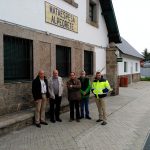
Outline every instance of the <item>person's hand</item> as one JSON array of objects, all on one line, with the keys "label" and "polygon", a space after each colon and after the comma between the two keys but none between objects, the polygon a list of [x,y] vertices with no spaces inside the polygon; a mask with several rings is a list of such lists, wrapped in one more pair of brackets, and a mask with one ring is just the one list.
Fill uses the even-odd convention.
[{"label": "person's hand", "polygon": [[86,92],[84,92],[83,94],[85,97],[86,93]]}]

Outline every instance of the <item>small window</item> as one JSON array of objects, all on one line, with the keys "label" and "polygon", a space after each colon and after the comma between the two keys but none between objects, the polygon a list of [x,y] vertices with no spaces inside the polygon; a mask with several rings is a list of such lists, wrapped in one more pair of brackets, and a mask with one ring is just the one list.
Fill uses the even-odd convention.
[{"label": "small window", "polygon": [[138,69],[138,63],[135,63],[135,70],[137,73]]},{"label": "small window", "polygon": [[8,36],[5,35],[3,39],[4,43],[4,79],[7,83],[7,81],[22,80],[32,80],[33,75],[32,64],[33,66],[32,59],[33,55],[32,57],[33,49],[33,41],[31,40],[19,38],[18,37]]},{"label": "small window", "polygon": [[65,77],[69,76],[69,74],[71,71],[71,49],[70,47],[66,47],[57,45],[56,48],[56,67],[59,71],[59,75],[63,77]]},{"label": "small window", "polygon": [[124,62],[124,72],[127,72],[127,62]]},{"label": "small window", "polygon": [[94,22],[95,21],[95,17],[94,14],[95,16],[94,12],[96,5],[96,4],[90,2],[89,7],[89,15],[90,21]]},{"label": "small window", "polygon": [[98,6],[97,1],[93,0],[87,0],[87,23],[89,23],[89,24],[94,26],[97,27],[98,27],[98,8],[97,4]]},{"label": "small window", "polygon": [[85,70],[87,75],[92,75],[93,73],[93,52],[89,51],[84,51],[84,68]]}]

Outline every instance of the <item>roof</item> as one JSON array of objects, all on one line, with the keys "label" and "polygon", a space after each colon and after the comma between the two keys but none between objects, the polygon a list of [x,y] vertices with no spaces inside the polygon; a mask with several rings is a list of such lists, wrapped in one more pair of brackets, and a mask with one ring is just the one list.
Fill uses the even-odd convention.
[{"label": "roof", "polygon": [[121,39],[118,27],[116,18],[112,2],[112,0],[99,0],[100,2],[100,3],[102,10],[102,14],[104,17],[106,24],[108,32],[109,42],[120,43],[121,43]]},{"label": "roof", "polygon": [[143,59],[143,56],[134,48],[123,38],[121,37],[122,44],[121,42],[121,44],[117,44],[118,49],[123,53],[128,55]]}]

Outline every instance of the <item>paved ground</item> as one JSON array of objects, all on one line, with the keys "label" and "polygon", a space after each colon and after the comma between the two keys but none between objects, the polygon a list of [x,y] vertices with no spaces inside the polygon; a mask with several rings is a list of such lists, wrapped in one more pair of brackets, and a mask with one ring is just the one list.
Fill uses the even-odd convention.
[{"label": "paved ground", "polygon": [[148,136],[150,127],[150,82],[140,82],[132,84],[127,88],[120,88],[120,95],[118,96],[109,97],[106,99],[108,108],[108,123],[106,126],[102,126],[100,123],[96,123],[96,119],[98,118],[98,114],[97,109],[95,103],[90,104],[90,109],[92,120],[88,120],[84,119],[79,123],[75,122],[68,122],[69,117],[69,113],[65,113],[61,115],[63,122],[53,124],[49,122],[49,126],[44,126],[40,129],[33,126],[28,127],[22,130],[11,133],[5,136],[0,138],[0,150],[142,150]]}]

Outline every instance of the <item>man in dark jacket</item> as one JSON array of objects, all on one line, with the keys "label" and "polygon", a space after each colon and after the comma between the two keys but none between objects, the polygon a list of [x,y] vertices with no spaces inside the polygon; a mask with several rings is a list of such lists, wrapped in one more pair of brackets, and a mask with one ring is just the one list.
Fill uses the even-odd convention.
[{"label": "man in dark jacket", "polygon": [[[90,87],[90,82],[89,78],[86,77],[86,73],[87,72],[83,71],[82,70],[80,78],[77,78],[80,80],[81,84],[81,90],[80,88],[81,96],[81,119],[85,117],[85,118],[87,119],[91,119],[91,117],[89,115],[89,100],[91,85]],[[85,116],[84,115],[84,108],[85,110]]]},{"label": "man in dark jacket", "polygon": [[37,77],[33,80],[32,85],[32,92],[35,102],[35,122],[36,126],[40,128],[41,126],[41,124],[48,125],[48,124],[45,120],[45,111],[47,100],[48,97],[49,99],[48,83],[46,77],[44,75],[44,71],[42,70],[40,70]]},{"label": "man in dark jacket", "polygon": [[76,121],[79,122],[80,122],[80,119],[79,106],[81,98],[80,90],[81,86],[81,83],[80,82],[76,77],[74,72],[71,72],[70,75],[70,79],[67,83],[68,93],[68,97],[70,109],[70,122],[74,120],[74,106],[76,110]]}]

